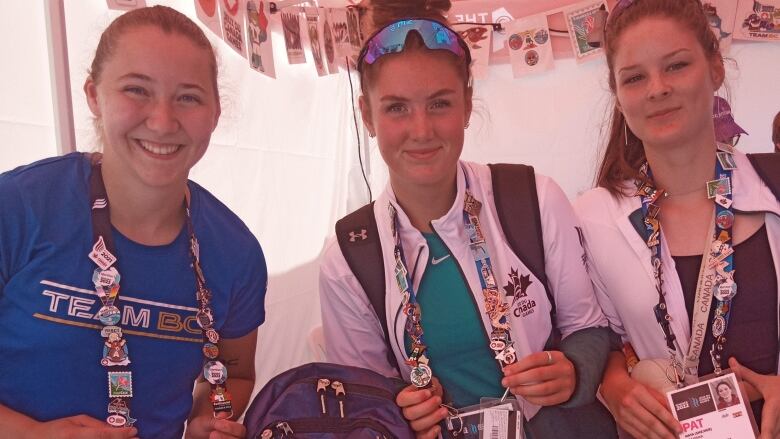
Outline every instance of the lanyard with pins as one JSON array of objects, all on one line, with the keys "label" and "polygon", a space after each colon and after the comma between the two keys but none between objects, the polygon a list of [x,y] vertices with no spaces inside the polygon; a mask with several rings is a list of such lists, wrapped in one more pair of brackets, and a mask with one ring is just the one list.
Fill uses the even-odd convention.
[{"label": "lanyard with pins", "polygon": [[[731,208],[732,200],[731,173],[736,167],[732,149],[719,143],[716,162],[715,179],[706,183],[708,198],[713,199],[715,204],[715,229],[709,245],[703,256],[702,270],[715,270],[714,280],[712,290],[717,303],[714,317],[711,326],[714,342],[710,350],[710,356],[716,375],[722,372],[721,355],[726,341],[725,334],[728,324],[731,302],[736,294],[736,284],[734,280],[733,249],[731,245],[734,214]],[[679,387],[683,386],[686,373],[677,355],[681,350],[671,327],[672,318],[668,311],[663,284],[663,274],[661,256],[661,225],[658,216],[660,209],[657,203],[665,194],[664,189],[656,189],[649,166],[646,162],[640,170],[641,177],[636,183],[638,188],[636,195],[641,197],[643,214],[647,238],[646,243],[651,252],[651,259],[659,302],[653,309],[656,319],[663,332],[671,362],[666,371],[667,378]],[[695,357],[694,365],[698,364],[698,353],[693,353],[695,346],[692,342],[689,357]],[[697,291],[697,296],[702,295],[701,281]],[[689,375],[697,373],[688,371]]]},{"label": "lanyard with pins", "polygon": [[[470,247],[480,277],[486,313],[490,319],[492,328],[490,342],[490,348],[502,367],[517,362],[517,357],[510,335],[510,326],[506,317],[509,312],[510,307],[505,301],[496,285],[487,244],[481,229],[478,216],[482,205],[470,192],[467,186],[464,202],[463,216],[465,229],[470,241]],[[388,208],[395,245],[394,252],[395,265],[394,269],[396,282],[402,297],[402,311],[407,317],[405,331],[412,341],[411,350],[407,364],[411,366],[410,381],[417,387],[421,388],[430,385],[432,374],[428,359],[425,355],[427,347],[424,341],[420,315],[420,308],[405,260],[399,230],[399,223],[396,210],[390,203]]]},{"label": "lanyard with pins", "polygon": [[[101,334],[104,340],[101,363],[107,369],[109,398],[107,422],[114,427],[131,426],[137,421],[130,414],[130,405],[133,395],[133,377],[129,367],[130,359],[127,341],[124,337],[120,326],[121,314],[118,305],[121,276],[119,272],[110,219],[109,201],[103,180],[100,155],[93,155],[90,179],[90,195],[93,236],[93,247],[88,257],[97,265],[92,277],[96,292],[102,303],[97,316],[102,325]],[[204,343],[202,351],[204,355],[203,377],[211,384],[211,400],[215,415],[222,412],[233,415],[231,398],[226,387],[227,369],[219,359],[219,334],[214,328],[213,314],[210,303],[212,294],[207,287],[200,265],[199,245],[195,236],[187,197],[185,203],[186,221],[190,239],[190,252],[196,283],[196,297],[198,304],[196,319],[203,331]]]}]

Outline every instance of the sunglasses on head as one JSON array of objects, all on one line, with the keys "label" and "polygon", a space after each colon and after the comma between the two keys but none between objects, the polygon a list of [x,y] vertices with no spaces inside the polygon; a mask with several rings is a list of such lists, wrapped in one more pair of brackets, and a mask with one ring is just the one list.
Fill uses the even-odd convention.
[{"label": "sunglasses on head", "polygon": [[411,31],[415,31],[419,34],[427,48],[433,50],[447,50],[461,58],[465,58],[468,66],[471,61],[470,53],[467,45],[457,33],[442,23],[435,20],[420,18],[411,18],[396,21],[375,32],[364,45],[357,60],[358,70],[362,72],[363,64],[373,64],[384,55],[403,51],[407,36]]}]

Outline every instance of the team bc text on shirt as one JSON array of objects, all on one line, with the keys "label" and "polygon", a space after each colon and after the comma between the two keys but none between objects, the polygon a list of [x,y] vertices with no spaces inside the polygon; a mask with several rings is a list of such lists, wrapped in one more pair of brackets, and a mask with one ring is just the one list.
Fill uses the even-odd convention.
[{"label": "team bc text on shirt", "polygon": [[[307,438],[780,438],[779,322],[780,262],[780,153],[746,154],[734,146],[741,133],[726,100],[717,96],[726,75],[719,39],[709,26],[712,3],[698,0],[610,0],[592,17],[606,61],[611,101],[603,145],[587,145],[600,154],[592,188],[571,202],[554,180],[535,171],[532,163],[487,165],[461,159],[474,101],[473,50],[447,18],[451,0],[362,0],[346,12],[363,41],[349,61],[361,89],[355,105],[389,172],[386,186],[374,201],[336,221],[318,264],[324,362],[300,365],[256,386],[255,369],[284,340],[264,339],[257,352],[258,327],[265,321],[266,258],[258,241],[239,217],[188,175],[206,152],[221,114],[216,50],[199,25],[170,6],[139,7],[120,14],[102,32],[83,86],[99,145],[78,145],[81,151],[45,159],[0,174],[0,438],[130,439]],[[251,0],[223,3],[242,6],[254,25],[252,35],[265,41],[268,4]],[[758,17],[780,16],[780,3],[755,5]],[[196,0],[202,10],[215,14],[217,1]]]}]

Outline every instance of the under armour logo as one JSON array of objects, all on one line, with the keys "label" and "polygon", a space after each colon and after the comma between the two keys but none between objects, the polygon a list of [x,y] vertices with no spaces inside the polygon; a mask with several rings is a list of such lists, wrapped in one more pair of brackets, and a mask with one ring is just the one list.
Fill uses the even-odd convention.
[{"label": "under armour logo", "polygon": [[107,207],[108,203],[106,199],[102,198],[99,198],[94,201],[92,208],[93,210],[97,209],[101,209]]},{"label": "under armour logo", "polygon": [[360,229],[360,230],[359,234],[354,231],[350,231],[349,234],[349,241],[352,242],[356,242],[359,237],[361,241],[367,239],[368,237],[367,230],[365,229]]}]

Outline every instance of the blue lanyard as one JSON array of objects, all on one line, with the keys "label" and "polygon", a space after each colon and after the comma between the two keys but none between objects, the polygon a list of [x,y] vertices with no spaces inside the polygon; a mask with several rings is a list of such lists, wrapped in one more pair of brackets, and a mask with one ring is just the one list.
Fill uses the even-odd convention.
[{"label": "blue lanyard", "polygon": [[[716,374],[721,373],[721,354],[726,343],[725,333],[728,327],[731,306],[731,302],[736,294],[736,283],[733,278],[734,270],[732,239],[732,230],[734,219],[731,181],[732,171],[735,167],[732,151],[726,149],[717,153],[715,179],[707,182],[708,197],[714,200],[716,221],[711,246],[703,256],[707,262],[708,268],[716,269],[716,280],[713,288],[716,301],[715,313],[711,326],[712,335],[715,339],[710,350],[710,355]],[[676,337],[671,328],[671,317],[668,311],[663,286],[661,252],[661,225],[657,217],[660,209],[657,203],[665,194],[664,189],[656,189],[649,166],[646,162],[641,171],[643,180],[637,182],[638,189],[637,195],[641,196],[643,217],[647,235],[646,243],[651,251],[651,258],[659,301],[654,308],[654,314],[663,331],[665,340],[675,366],[679,366],[679,361],[674,353],[677,346]]]}]

